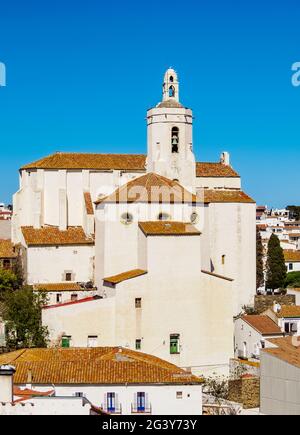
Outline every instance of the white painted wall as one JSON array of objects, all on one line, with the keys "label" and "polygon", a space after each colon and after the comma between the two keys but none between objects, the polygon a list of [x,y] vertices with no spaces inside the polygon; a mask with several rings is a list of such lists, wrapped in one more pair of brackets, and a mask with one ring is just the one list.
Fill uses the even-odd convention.
[{"label": "white painted wall", "polygon": [[[80,415],[90,415],[91,405],[87,403],[84,406],[82,398],[70,397],[38,397],[19,403],[13,405],[9,403],[0,403],[0,415],[71,415],[75,416]],[[51,390],[54,387],[50,386]]]},{"label": "white painted wall", "polygon": [[[94,405],[98,407],[102,406],[106,406],[106,394],[109,392],[116,394],[117,403],[121,405],[122,409],[122,415],[132,415],[131,406],[135,404],[135,396],[137,392],[146,392],[146,405],[151,406],[152,411],[152,415],[202,415],[202,385],[143,385],[133,386],[113,385],[109,386],[101,385],[55,385],[55,392],[58,397],[48,398],[36,398],[29,401],[35,405],[32,410],[27,404],[25,409],[18,405],[14,407],[8,405],[0,406],[0,415],[7,415],[33,412],[29,415],[47,414],[54,415],[64,414],[62,415],[84,415],[89,414],[90,405],[86,405],[82,407],[82,398],[69,397],[78,392],[82,392],[87,399]],[[45,391],[53,389],[53,385],[42,386],[36,386],[39,391]],[[177,392],[182,392],[182,399],[177,398]],[[20,387],[25,387],[25,385],[20,385]],[[14,408],[18,410],[18,412],[14,411]]]},{"label": "white painted wall", "polygon": [[[253,357],[259,359],[260,351],[262,347],[262,342],[264,343],[266,348],[269,347],[269,342],[266,340],[269,338],[274,338],[281,337],[283,334],[264,336],[257,331],[241,318],[240,318],[235,321],[235,357],[242,357],[248,359]],[[243,344],[246,343],[246,346]]]},{"label": "white painted wall", "polygon": [[[233,323],[232,300],[232,282],[201,273],[201,251],[200,236],[188,236],[148,237],[145,245],[145,236],[140,235],[141,243],[148,253],[140,255],[143,262],[147,261],[148,274],[124,282],[118,285],[114,291],[105,289],[110,298],[62,307],[43,310],[43,323],[50,328],[51,337],[54,341],[63,334],[72,336],[72,347],[86,346],[88,335],[99,335],[99,346],[114,345],[134,349],[136,339],[142,339],[142,351],[155,355],[182,367],[192,367],[196,374],[205,374],[217,371],[224,373],[228,372],[229,359],[233,356]],[[180,334],[180,354],[170,355],[170,334]],[[135,298],[142,298],[142,309],[135,309]]]},{"label": "white painted wall", "polygon": [[86,245],[80,246],[68,246],[32,247],[27,248],[27,281],[29,285],[41,283],[57,283],[65,281],[64,272],[69,271],[73,273],[72,281],[77,282],[87,282],[93,280],[94,246]]},{"label": "white painted wall", "polygon": [[[256,209],[255,204],[211,203],[205,210],[205,227],[204,232],[208,231],[209,237],[209,247],[212,270],[217,273],[234,279],[233,289],[234,295],[234,314],[240,313],[243,305],[253,304],[256,291],[256,226],[255,222]],[[225,264],[222,264],[222,256],[225,255]]]}]

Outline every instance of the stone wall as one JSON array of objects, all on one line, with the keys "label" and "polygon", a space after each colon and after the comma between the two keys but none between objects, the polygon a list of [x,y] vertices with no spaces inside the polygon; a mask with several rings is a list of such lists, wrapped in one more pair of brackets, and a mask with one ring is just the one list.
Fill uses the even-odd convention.
[{"label": "stone wall", "polygon": [[260,405],[260,379],[256,377],[251,377],[247,378],[243,378],[236,380],[229,380],[229,400],[235,402],[243,404],[243,408],[246,409],[258,408]]},{"label": "stone wall", "polygon": [[296,299],[294,295],[256,295],[255,298],[255,313],[260,314],[267,310],[267,309],[272,307],[275,301],[280,304],[283,305],[295,305],[296,303]]},{"label": "stone wall", "polygon": [[256,377],[260,377],[260,363],[259,361],[255,362],[244,360],[234,359],[230,359],[230,379],[235,380],[241,378],[242,375],[246,375],[247,374],[252,375]]}]

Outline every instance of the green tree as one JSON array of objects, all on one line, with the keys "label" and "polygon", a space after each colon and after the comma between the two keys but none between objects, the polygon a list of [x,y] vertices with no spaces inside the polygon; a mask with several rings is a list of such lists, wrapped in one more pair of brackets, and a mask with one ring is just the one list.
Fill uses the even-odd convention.
[{"label": "green tree", "polygon": [[12,271],[3,269],[0,269],[0,301],[3,297],[4,292],[9,290],[16,289],[18,285],[18,279],[16,275]]},{"label": "green tree", "polygon": [[4,297],[4,307],[3,318],[6,324],[7,342],[7,346],[12,349],[36,347],[46,347],[48,339],[48,329],[42,325],[41,312],[43,307],[47,301],[47,297],[45,293],[35,293],[31,287],[25,287],[15,291],[6,291]]},{"label": "green tree", "polygon": [[284,287],[287,273],[286,270],[284,255],[283,250],[280,245],[280,242],[278,238],[275,234],[272,234],[268,244],[267,263],[266,270],[267,268],[266,284],[266,288],[273,290]]},{"label": "green tree", "polygon": [[288,273],[286,279],[285,283],[285,287],[290,287],[295,288],[295,287],[299,288],[300,286],[300,271],[295,271],[297,272],[292,272]]},{"label": "green tree", "polygon": [[290,205],[291,206],[287,206],[287,210],[291,211],[290,212],[290,217],[291,219],[300,220],[300,206]]},{"label": "green tree", "polygon": [[264,252],[261,236],[259,229],[257,227],[256,232],[256,289],[257,289],[263,286],[264,282],[264,266],[263,262]]}]

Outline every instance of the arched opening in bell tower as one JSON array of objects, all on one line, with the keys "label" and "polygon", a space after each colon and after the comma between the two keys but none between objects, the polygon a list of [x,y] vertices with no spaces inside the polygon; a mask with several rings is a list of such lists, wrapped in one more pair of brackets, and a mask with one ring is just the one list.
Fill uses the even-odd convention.
[{"label": "arched opening in bell tower", "polygon": [[170,98],[174,98],[175,96],[175,88],[173,85],[169,87],[169,96]]},{"label": "arched opening in bell tower", "polygon": [[172,153],[178,153],[179,151],[179,129],[178,127],[174,127],[172,128],[171,141]]}]

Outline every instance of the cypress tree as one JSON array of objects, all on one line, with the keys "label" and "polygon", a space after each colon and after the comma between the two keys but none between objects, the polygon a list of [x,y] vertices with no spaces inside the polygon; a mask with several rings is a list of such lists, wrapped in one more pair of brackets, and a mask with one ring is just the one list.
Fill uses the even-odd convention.
[{"label": "cypress tree", "polygon": [[256,232],[256,289],[258,289],[263,286],[264,282],[264,266],[263,262],[264,252],[261,236],[259,229],[257,227]]},{"label": "cypress tree", "polygon": [[280,245],[280,242],[278,238],[275,234],[272,234],[268,244],[267,265],[266,288],[273,290],[284,287],[285,282],[287,273],[286,270],[284,255],[283,250]]}]

